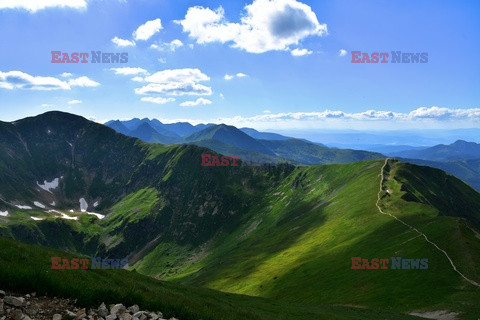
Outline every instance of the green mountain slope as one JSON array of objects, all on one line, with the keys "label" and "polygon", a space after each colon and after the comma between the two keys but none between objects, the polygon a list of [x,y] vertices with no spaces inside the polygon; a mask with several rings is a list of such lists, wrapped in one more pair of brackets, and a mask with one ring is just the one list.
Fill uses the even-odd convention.
[{"label": "green mountain slope", "polygon": [[[439,170],[392,161],[375,160],[344,164],[300,167],[284,164],[271,167],[201,167],[201,154],[214,151],[192,145],[170,146],[144,143],[77,116],[55,112],[10,123],[0,123],[0,212],[0,235],[59,248],[77,254],[88,254],[109,257],[128,257],[131,268],[141,273],[180,284],[260,297],[318,308],[322,305],[347,305],[376,310],[389,310],[396,314],[417,311],[449,310],[460,313],[460,318],[468,319],[479,313],[477,299],[479,289],[464,279],[453,269],[449,259],[466,278],[480,282],[480,240],[479,236],[480,194],[459,180]],[[424,270],[351,270],[351,257],[389,258],[398,257],[429,260],[429,268]],[[80,210],[81,198],[89,207],[85,210],[105,215],[104,219]],[[414,226],[445,252],[439,250],[410,226]],[[52,187],[54,178],[58,178],[58,186]],[[46,208],[39,208],[34,202],[41,202]]]},{"label": "green mountain slope", "polygon": [[[200,286],[230,292],[278,299],[286,301],[316,304],[345,304],[395,310],[401,312],[412,312],[418,310],[450,310],[462,313],[465,319],[480,312],[476,299],[479,289],[464,280],[454,271],[445,255],[410,229],[389,216],[381,214],[376,206],[383,160],[342,165],[297,168],[276,187],[268,191],[261,201],[244,217],[242,225],[232,232],[220,232],[197,249],[172,242],[163,244],[155,248],[134,266],[139,272],[189,285]],[[392,194],[381,199],[381,205],[384,210],[395,214],[428,235],[429,239],[448,252],[458,269],[468,277],[480,283],[480,239],[476,235],[479,229],[480,195],[459,180],[438,170],[392,162],[387,170],[388,179],[385,184]],[[388,258],[395,257],[429,259],[429,268],[425,270],[351,270],[351,256],[368,258]]]},{"label": "green mountain slope", "polygon": [[206,140],[215,140],[241,149],[246,150],[253,152],[261,153],[272,156],[275,156],[275,154],[261,143],[240,130],[232,126],[222,124],[220,125],[212,126],[207,128],[203,130],[192,134],[184,138],[184,142],[192,142]]},{"label": "green mountain slope", "polygon": [[47,295],[77,299],[80,306],[96,308],[102,301],[108,304],[121,302],[128,305],[138,304],[143,308],[153,310],[162,310],[165,317],[176,317],[182,320],[194,320],[198,319],[211,320],[242,320],[246,319],[259,320],[296,319],[300,320],[321,319],[366,319],[380,318],[397,319],[419,319],[410,316],[386,312],[339,306],[313,306],[289,303],[280,303],[274,300],[222,293],[213,290],[198,288],[190,288],[152,279],[133,272],[122,270],[51,270],[51,257],[74,258],[71,254],[42,247],[24,244],[0,237],[0,268],[0,287],[5,290],[36,292],[40,295]]}]

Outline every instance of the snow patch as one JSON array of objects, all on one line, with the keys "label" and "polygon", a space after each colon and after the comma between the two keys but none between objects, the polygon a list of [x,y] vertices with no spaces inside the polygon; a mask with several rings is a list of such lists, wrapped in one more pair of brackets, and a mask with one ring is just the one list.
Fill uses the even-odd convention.
[{"label": "snow patch", "polygon": [[45,180],[43,184],[39,184],[37,181],[37,185],[44,190],[48,192],[52,193],[51,190],[53,190],[57,188],[59,184],[59,178],[55,178],[55,179],[50,182],[49,182]]},{"label": "snow patch", "polygon": [[45,205],[44,205],[41,203],[37,201],[34,201],[34,205],[40,208],[45,209]]},{"label": "snow patch", "polygon": [[56,204],[55,200],[54,202],[53,200],[50,204],[51,206],[55,206]]},{"label": "snow patch", "polygon": [[80,207],[81,212],[86,212],[86,211],[88,208],[88,204],[84,198],[79,199]]},{"label": "snow patch", "polygon": [[32,219],[36,221],[40,221],[45,219],[43,218],[39,218],[31,216],[31,220]]},{"label": "snow patch", "polygon": [[87,212],[87,214],[91,215],[95,215],[98,219],[102,219],[106,216],[98,213],[91,212]]},{"label": "snow patch", "polygon": [[63,213],[61,213],[62,216],[61,217],[62,219],[73,220],[78,220],[78,217],[72,217],[67,215]]},{"label": "snow patch", "polygon": [[4,216],[4,217],[8,216],[9,212],[8,214],[8,211],[0,211],[0,216]]},{"label": "snow patch", "polygon": [[74,213],[74,210],[72,209],[70,209],[69,212]]},{"label": "snow patch", "polygon": [[99,205],[99,201],[96,201],[93,205],[93,207],[97,207]]},{"label": "snow patch", "polygon": [[32,207],[24,205],[16,205],[17,208],[25,210],[31,210],[32,208]]}]

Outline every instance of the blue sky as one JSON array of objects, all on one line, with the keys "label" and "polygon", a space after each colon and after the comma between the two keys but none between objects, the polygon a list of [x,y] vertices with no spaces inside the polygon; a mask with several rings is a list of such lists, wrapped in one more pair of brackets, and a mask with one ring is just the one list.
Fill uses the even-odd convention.
[{"label": "blue sky", "polygon": [[[36,1],[0,0],[0,120],[9,121],[53,110],[67,111],[101,122],[108,120],[150,117],[166,122],[185,120],[192,122],[220,122],[263,129],[335,128],[364,129],[450,128],[472,128],[480,125],[480,37],[480,1],[308,1],[282,0],[216,1],[132,0],[53,0],[43,7]],[[128,63],[90,63],[58,63],[52,63],[51,51],[90,53],[93,49],[108,53],[128,53]],[[428,53],[428,63],[351,63],[351,51],[380,52]]]}]

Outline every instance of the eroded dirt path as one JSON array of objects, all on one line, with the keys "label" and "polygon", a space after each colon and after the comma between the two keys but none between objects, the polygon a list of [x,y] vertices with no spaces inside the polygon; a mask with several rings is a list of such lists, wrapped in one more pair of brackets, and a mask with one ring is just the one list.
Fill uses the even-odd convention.
[{"label": "eroded dirt path", "polygon": [[380,176],[381,176],[379,190],[377,198],[376,206],[378,210],[381,214],[387,215],[393,218],[406,226],[417,233],[425,239],[429,243],[435,247],[436,249],[444,254],[450,263],[454,271],[458,273],[460,276],[471,284],[477,287],[480,287],[480,284],[470,279],[463,274],[459,271],[446,251],[442,249],[436,244],[430,240],[428,238],[425,234],[421,232],[416,228],[408,224],[402,220],[391,214],[383,211],[381,207],[380,208],[381,195],[383,191],[384,175],[384,171],[389,159],[390,158],[386,158],[384,163],[381,169]]}]

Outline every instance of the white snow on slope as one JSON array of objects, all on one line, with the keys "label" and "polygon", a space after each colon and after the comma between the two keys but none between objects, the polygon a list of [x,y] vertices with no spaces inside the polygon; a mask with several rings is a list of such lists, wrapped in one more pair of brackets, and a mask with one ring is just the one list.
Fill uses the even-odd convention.
[{"label": "white snow on slope", "polygon": [[80,208],[81,212],[86,212],[86,211],[88,208],[88,204],[84,198],[82,198],[79,200],[80,204]]},{"label": "white snow on slope", "polygon": [[27,210],[31,210],[32,208],[32,207],[24,205],[16,205],[17,208]]},{"label": "white snow on slope", "polygon": [[8,214],[8,211],[0,211],[0,216],[6,216],[4,217],[8,216],[9,212]]},{"label": "white snow on slope", "polygon": [[45,219],[43,218],[39,218],[31,216],[31,220],[32,219],[36,221],[40,221]]},{"label": "white snow on slope", "polygon": [[43,204],[37,201],[34,201],[34,205],[40,208],[44,209],[45,207]]},{"label": "white snow on slope", "polygon": [[98,213],[91,212],[87,212],[87,214],[91,215],[95,215],[98,219],[102,219],[106,216]]},{"label": "white snow on slope", "polygon": [[53,200],[50,204],[51,206],[55,206],[56,204],[55,200],[54,202]]},{"label": "white snow on slope", "polygon": [[59,178],[55,178],[55,179],[50,182],[49,182],[45,180],[43,184],[39,184],[37,181],[37,185],[44,190],[48,192],[52,193],[51,190],[53,190],[57,188],[59,184]]},{"label": "white snow on slope", "polygon": [[93,205],[93,207],[97,207],[99,205],[99,201],[96,201]]}]

